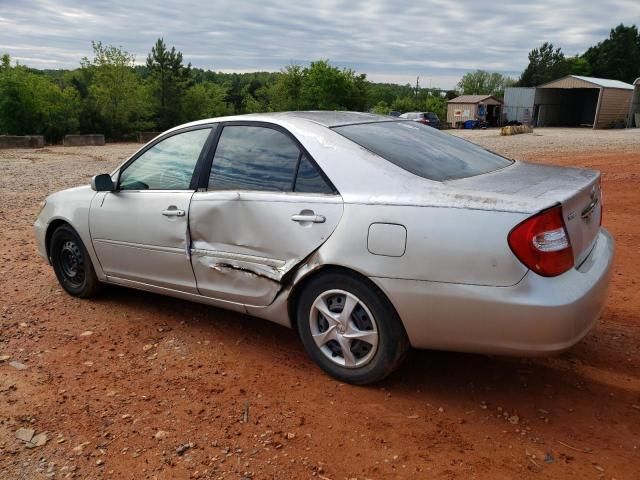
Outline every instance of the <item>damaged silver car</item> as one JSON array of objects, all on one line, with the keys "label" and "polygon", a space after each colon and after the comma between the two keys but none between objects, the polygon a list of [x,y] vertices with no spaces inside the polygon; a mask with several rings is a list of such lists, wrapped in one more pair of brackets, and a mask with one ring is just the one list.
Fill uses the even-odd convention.
[{"label": "damaged silver car", "polygon": [[580,340],[594,325],[605,302],[615,242],[601,226],[602,206],[599,172],[512,161],[456,137],[408,120],[353,112],[292,112],[238,116],[204,120],[173,128],[148,143],[112,173],[98,175],[87,185],[49,195],[34,225],[40,254],[51,264],[62,287],[72,295],[85,298],[94,295],[102,284],[115,284],[196,301],[264,318],[296,329],[309,355],[321,368],[339,380],[362,385],[382,379],[398,366],[410,347],[514,355],[546,354],[565,350]]}]

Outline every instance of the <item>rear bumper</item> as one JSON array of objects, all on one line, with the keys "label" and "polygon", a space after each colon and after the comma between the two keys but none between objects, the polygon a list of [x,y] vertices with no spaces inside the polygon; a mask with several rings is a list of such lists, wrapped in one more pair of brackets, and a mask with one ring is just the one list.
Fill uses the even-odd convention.
[{"label": "rear bumper", "polygon": [[553,278],[545,278],[529,271],[517,285],[509,287],[495,287],[382,278],[371,279],[389,296],[401,318],[413,347],[484,353],[519,355],[539,355],[560,352],[569,348],[581,340],[595,324],[604,306],[610,280],[614,250],[614,239],[602,228],[593,250],[580,267]]}]

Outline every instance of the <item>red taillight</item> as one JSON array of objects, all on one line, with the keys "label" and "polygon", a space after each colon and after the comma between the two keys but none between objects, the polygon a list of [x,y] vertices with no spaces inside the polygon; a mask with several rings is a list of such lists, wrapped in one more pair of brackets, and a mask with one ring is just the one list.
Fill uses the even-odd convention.
[{"label": "red taillight", "polygon": [[567,233],[562,215],[562,208],[558,205],[537,214],[520,223],[509,233],[508,242],[510,247],[519,260],[532,270],[542,276],[549,277],[560,275],[573,267],[574,263],[572,248]]},{"label": "red taillight", "polygon": [[421,119],[419,119],[418,122],[423,124],[425,125],[429,123],[429,121],[423,118]]}]

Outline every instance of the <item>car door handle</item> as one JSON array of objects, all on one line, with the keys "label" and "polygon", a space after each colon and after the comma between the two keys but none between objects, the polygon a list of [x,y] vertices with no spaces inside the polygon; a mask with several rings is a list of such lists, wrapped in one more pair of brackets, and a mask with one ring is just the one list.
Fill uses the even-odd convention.
[{"label": "car door handle", "polygon": [[327,220],[323,215],[307,214],[296,214],[291,217],[291,220],[295,222],[306,223],[306,222],[315,223],[323,223]]},{"label": "car door handle", "polygon": [[165,210],[161,211],[162,215],[169,217],[180,217],[185,216],[185,211],[183,210],[178,209],[174,206],[170,206]]}]

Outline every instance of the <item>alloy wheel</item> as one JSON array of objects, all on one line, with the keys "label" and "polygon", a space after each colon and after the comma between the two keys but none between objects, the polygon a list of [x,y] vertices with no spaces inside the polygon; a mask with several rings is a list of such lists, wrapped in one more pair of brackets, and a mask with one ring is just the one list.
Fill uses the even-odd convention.
[{"label": "alloy wheel", "polygon": [[315,343],[322,353],[335,364],[348,368],[359,368],[369,363],[375,354],[378,346],[378,327],[374,317],[365,303],[352,293],[338,289],[326,291],[319,295],[313,303],[309,318],[311,334]]}]

